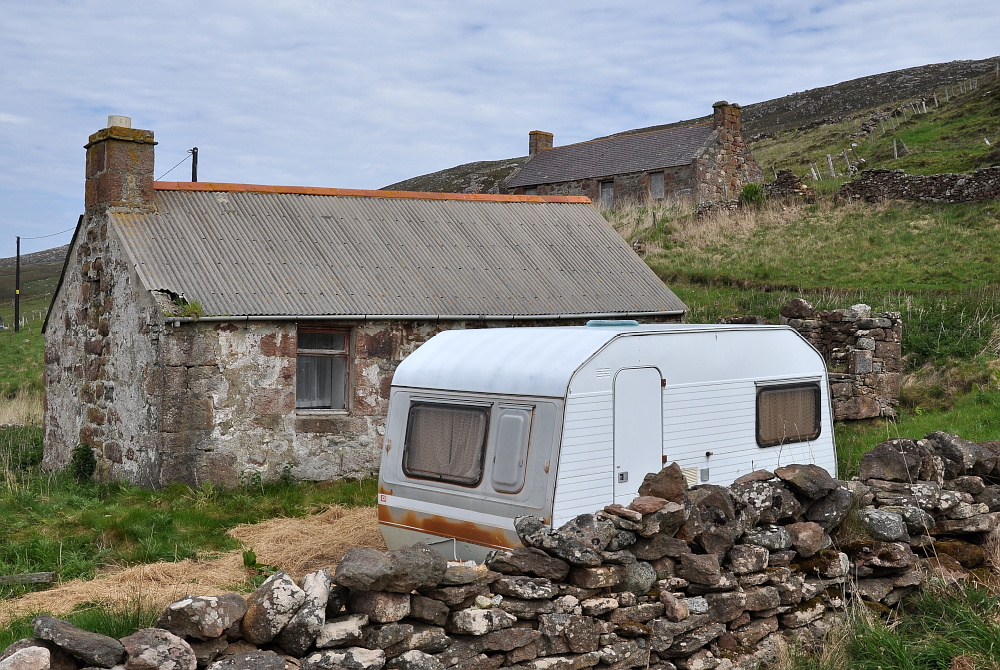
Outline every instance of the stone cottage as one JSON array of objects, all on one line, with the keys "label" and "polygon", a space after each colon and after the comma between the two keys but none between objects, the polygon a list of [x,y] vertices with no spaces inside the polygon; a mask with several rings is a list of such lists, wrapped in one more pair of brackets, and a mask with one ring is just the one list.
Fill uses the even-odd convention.
[{"label": "stone cottage", "polygon": [[154,142],[152,131],[132,129],[127,117],[112,117],[116,123],[93,134],[87,143],[85,212],[78,223],[46,325],[45,464],[52,469],[66,466],[78,444],[93,449],[101,478],[120,478],[153,488],[171,482],[235,484],[243,478],[289,476],[312,480],[366,476],[377,470],[391,378],[398,361],[436,332],[449,328],[583,323],[590,318],[635,318],[655,322],[681,320],[686,307],[614,232],[585,198],[395,192],[231,184],[153,182]]},{"label": "stone cottage", "polygon": [[698,203],[736,199],[746,183],[763,181],[762,171],[741,135],[740,106],[722,101],[715,103],[712,122],[684,127],[620,135],[553,148],[553,134],[534,130],[529,135],[529,159],[505,184],[507,191],[514,194],[563,195],[583,195],[606,208],[669,198],[687,199]]}]

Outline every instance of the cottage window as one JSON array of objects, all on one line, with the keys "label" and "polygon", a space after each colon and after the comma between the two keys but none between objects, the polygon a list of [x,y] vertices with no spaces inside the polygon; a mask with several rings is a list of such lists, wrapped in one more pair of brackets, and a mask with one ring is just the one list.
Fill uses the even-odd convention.
[{"label": "cottage window", "polygon": [[296,372],[296,409],[320,409],[343,410],[347,408],[348,362],[349,333],[345,331],[310,329],[298,329],[298,342]]},{"label": "cottage window", "polygon": [[655,172],[649,174],[649,183],[650,197],[655,200],[662,200],[665,196],[664,172]]},{"label": "cottage window", "polygon": [[467,486],[475,486],[480,483],[483,473],[483,464],[489,420],[489,406],[479,406],[427,403],[413,403],[410,408],[403,451],[403,470],[409,477],[437,480]]},{"label": "cottage window", "polygon": [[817,383],[759,387],[757,397],[757,441],[761,448],[816,439],[821,433],[821,416],[820,389]]},{"label": "cottage window", "polygon": [[527,195],[538,195],[538,188],[536,187],[529,187],[524,190],[524,194]]},{"label": "cottage window", "polygon": [[600,182],[600,204],[601,208],[612,208],[614,205],[614,182],[610,180]]}]

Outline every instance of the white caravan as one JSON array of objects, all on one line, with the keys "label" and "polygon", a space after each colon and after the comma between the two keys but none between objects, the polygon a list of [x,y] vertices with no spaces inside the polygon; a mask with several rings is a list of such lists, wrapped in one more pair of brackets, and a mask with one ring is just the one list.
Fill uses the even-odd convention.
[{"label": "white caravan", "polygon": [[644,326],[630,321],[594,321],[586,326],[449,330],[434,336],[400,364],[393,378],[379,480],[378,509],[380,527],[389,549],[424,541],[450,558],[481,560],[490,549],[519,546],[512,522],[519,515],[537,515],[554,529],[581,513],[591,513],[611,503],[629,504],[646,475],[676,461],[691,485],[704,483],[728,485],[744,473],[796,463],[815,463],[836,474],[836,458],[826,365],[820,354],[793,329],[783,326],[669,324]]}]

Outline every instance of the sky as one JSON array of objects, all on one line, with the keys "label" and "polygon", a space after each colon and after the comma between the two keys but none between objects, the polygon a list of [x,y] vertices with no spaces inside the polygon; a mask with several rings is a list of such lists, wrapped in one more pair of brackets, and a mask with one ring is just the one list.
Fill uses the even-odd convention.
[{"label": "sky", "polygon": [[629,129],[705,116],[717,100],[749,104],[873,74],[932,63],[1000,56],[1000,5],[993,0],[632,0],[545,0],[504,2],[425,0],[345,2],[338,0],[129,0],[0,0],[0,257],[13,257],[18,234],[23,254],[68,243],[83,205],[85,143],[90,134],[104,127],[110,114],[130,116],[133,127],[153,130],[157,141],[155,177],[170,181],[190,180],[189,148],[198,146],[200,181],[357,188],[374,188],[467,162],[526,156],[529,130],[553,131],[557,146]]}]

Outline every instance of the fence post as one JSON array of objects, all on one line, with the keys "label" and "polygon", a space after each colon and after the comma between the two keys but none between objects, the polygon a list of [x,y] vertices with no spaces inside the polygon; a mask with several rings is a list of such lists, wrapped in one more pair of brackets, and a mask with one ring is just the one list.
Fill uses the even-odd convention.
[{"label": "fence post", "polygon": [[893,138],[893,147],[894,159],[898,159],[898,153],[897,142],[896,138]]},{"label": "fence post", "polygon": [[831,177],[836,177],[832,155],[828,153],[827,156],[828,166],[830,171]]}]

